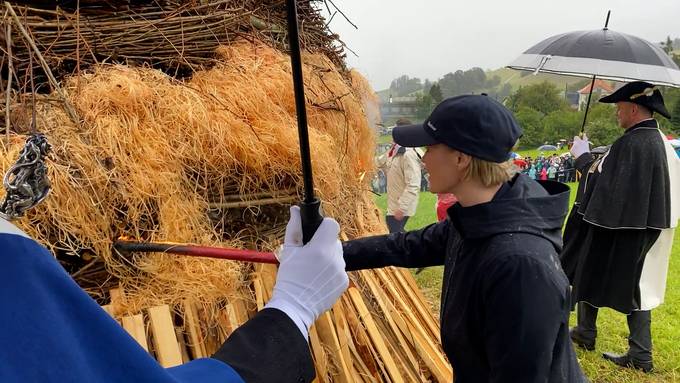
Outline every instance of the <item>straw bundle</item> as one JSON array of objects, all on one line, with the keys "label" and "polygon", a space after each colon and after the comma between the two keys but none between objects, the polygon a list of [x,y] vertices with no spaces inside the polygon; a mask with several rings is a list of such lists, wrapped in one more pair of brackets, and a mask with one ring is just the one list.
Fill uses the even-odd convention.
[{"label": "straw bundle", "polygon": [[[170,241],[271,250],[279,244],[287,218],[287,205],[300,199],[301,181],[293,89],[288,56],[263,43],[240,40],[216,50],[219,61],[213,68],[195,72],[191,80],[179,81],[156,69],[101,65],[63,82],[62,91],[67,103],[55,102],[55,94],[39,96],[35,105],[37,128],[47,136],[53,147],[50,175],[53,185],[52,195],[19,223],[22,229],[52,250],[72,276],[141,342],[171,336],[182,355],[178,362],[211,354],[235,327],[246,320],[271,297],[276,267],[180,257],[164,254],[125,256],[111,250],[112,241],[122,236],[154,241]],[[352,273],[352,286],[333,309],[318,320],[309,337],[320,381],[451,381],[453,375],[438,344],[438,325],[410,275],[400,269]],[[357,72],[341,73],[331,59],[322,54],[307,54],[303,57],[312,157],[316,185],[325,213],[339,221],[344,239],[385,231],[368,191],[371,177],[374,136],[366,117],[376,100],[366,81]],[[15,130],[0,152],[0,165],[7,169],[24,143]],[[13,122],[31,120],[32,107],[17,98],[10,107]],[[163,313],[171,319],[170,309],[176,313],[170,336],[153,323]],[[160,343],[149,350],[160,360],[167,360]],[[79,123],[68,114],[67,104],[73,106]]]}]

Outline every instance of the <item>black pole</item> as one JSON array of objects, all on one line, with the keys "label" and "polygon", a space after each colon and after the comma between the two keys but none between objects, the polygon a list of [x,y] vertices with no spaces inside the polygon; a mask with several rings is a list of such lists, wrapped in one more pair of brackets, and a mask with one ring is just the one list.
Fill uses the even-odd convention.
[{"label": "black pole", "polygon": [[585,131],[585,126],[589,109],[590,101],[591,103],[591,98],[593,91],[595,81],[596,77],[597,76],[593,75],[591,83],[587,101],[584,117],[581,129],[581,133],[582,135]]},{"label": "black pole", "polygon": [[608,10],[608,11],[605,24],[604,29],[608,29],[608,25],[610,17],[611,11],[612,10]]},{"label": "black pole", "polygon": [[313,178],[306,113],[302,64],[300,49],[297,14],[296,0],[287,0],[287,14],[289,45],[291,60],[291,66],[293,78],[298,129],[302,171],[304,186],[304,200],[300,203],[303,233],[303,243],[307,243],[313,236],[323,219],[320,213],[320,202],[314,195],[314,189]]}]

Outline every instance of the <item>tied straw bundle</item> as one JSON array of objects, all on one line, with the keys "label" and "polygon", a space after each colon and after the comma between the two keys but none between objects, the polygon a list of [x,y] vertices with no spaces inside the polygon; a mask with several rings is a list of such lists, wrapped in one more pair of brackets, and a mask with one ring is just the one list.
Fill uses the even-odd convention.
[{"label": "tied straw bundle", "polygon": [[[234,193],[247,196],[266,191],[275,196],[283,191],[296,196],[301,185],[293,93],[287,57],[266,45],[242,41],[218,50],[225,63],[206,71],[197,72],[189,82],[181,83],[158,71],[106,65],[66,83],[64,89],[84,122],[78,129],[59,106],[38,102],[38,123],[55,148],[50,173],[54,193],[21,224],[25,231],[68,261],[68,255],[90,254],[103,260],[110,275],[124,287],[132,310],[159,303],[174,303],[188,296],[207,303],[230,297],[244,274],[241,263],[188,259],[165,255],[135,258],[134,265],[110,252],[112,241],[122,236],[155,241],[170,241],[242,247],[257,237],[259,246],[271,251],[277,244],[288,213],[280,208],[267,208],[208,213],[210,206],[231,200]],[[309,97],[309,120],[313,165],[325,213],[337,219],[348,237],[382,231],[375,209],[366,192],[372,166],[373,135],[363,109],[374,101],[363,78],[355,72],[344,77],[324,55],[305,56],[305,75]],[[1,154],[3,167],[7,168],[21,146],[22,138],[14,136],[12,146]],[[104,280],[89,280],[90,293],[102,297]],[[248,232],[260,225],[271,237]],[[244,215],[252,216],[247,225],[242,221]]]}]

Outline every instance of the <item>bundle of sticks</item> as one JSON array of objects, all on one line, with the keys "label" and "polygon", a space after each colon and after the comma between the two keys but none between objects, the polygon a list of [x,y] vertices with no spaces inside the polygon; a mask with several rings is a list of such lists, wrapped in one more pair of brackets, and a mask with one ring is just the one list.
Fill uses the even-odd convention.
[{"label": "bundle of sticks", "polygon": [[[13,68],[14,88],[25,91],[27,81],[19,81],[28,75],[31,64],[38,88],[48,83],[48,69],[57,80],[79,72],[96,63],[120,63],[137,66],[148,65],[178,78],[185,78],[198,70],[210,68],[218,61],[213,52],[220,45],[226,45],[238,37],[256,37],[278,49],[286,50],[285,2],[280,0],[258,0],[128,1],[50,1],[23,0],[2,3],[0,11],[3,15],[0,41],[2,66]],[[339,67],[343,67],[343,47],[337,36],[331,33],[319,11],[318,1],[301,1],[298,10],[300,19],[302,44],[305,49],[325,54]],[[32,48],[39,50],[45,62],[29,58]],[[4,68],[2,77],[7,79],[8,71]],[[49,86],[44,88],[44,92],[50,92]]]}]

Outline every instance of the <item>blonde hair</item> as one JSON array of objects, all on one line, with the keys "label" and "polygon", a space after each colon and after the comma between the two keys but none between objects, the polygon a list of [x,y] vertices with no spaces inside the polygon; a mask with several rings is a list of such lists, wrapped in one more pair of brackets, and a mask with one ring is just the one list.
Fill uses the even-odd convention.
[{"label": "blonde hair", "polygon": [[514,169],[512,159],[501,163],[497,163],[483,160],[473,156],[463,178],[465,180],[469,180],[471,179],[478,180],[486,187],[503,183],[509,181],[514,174]]}]

